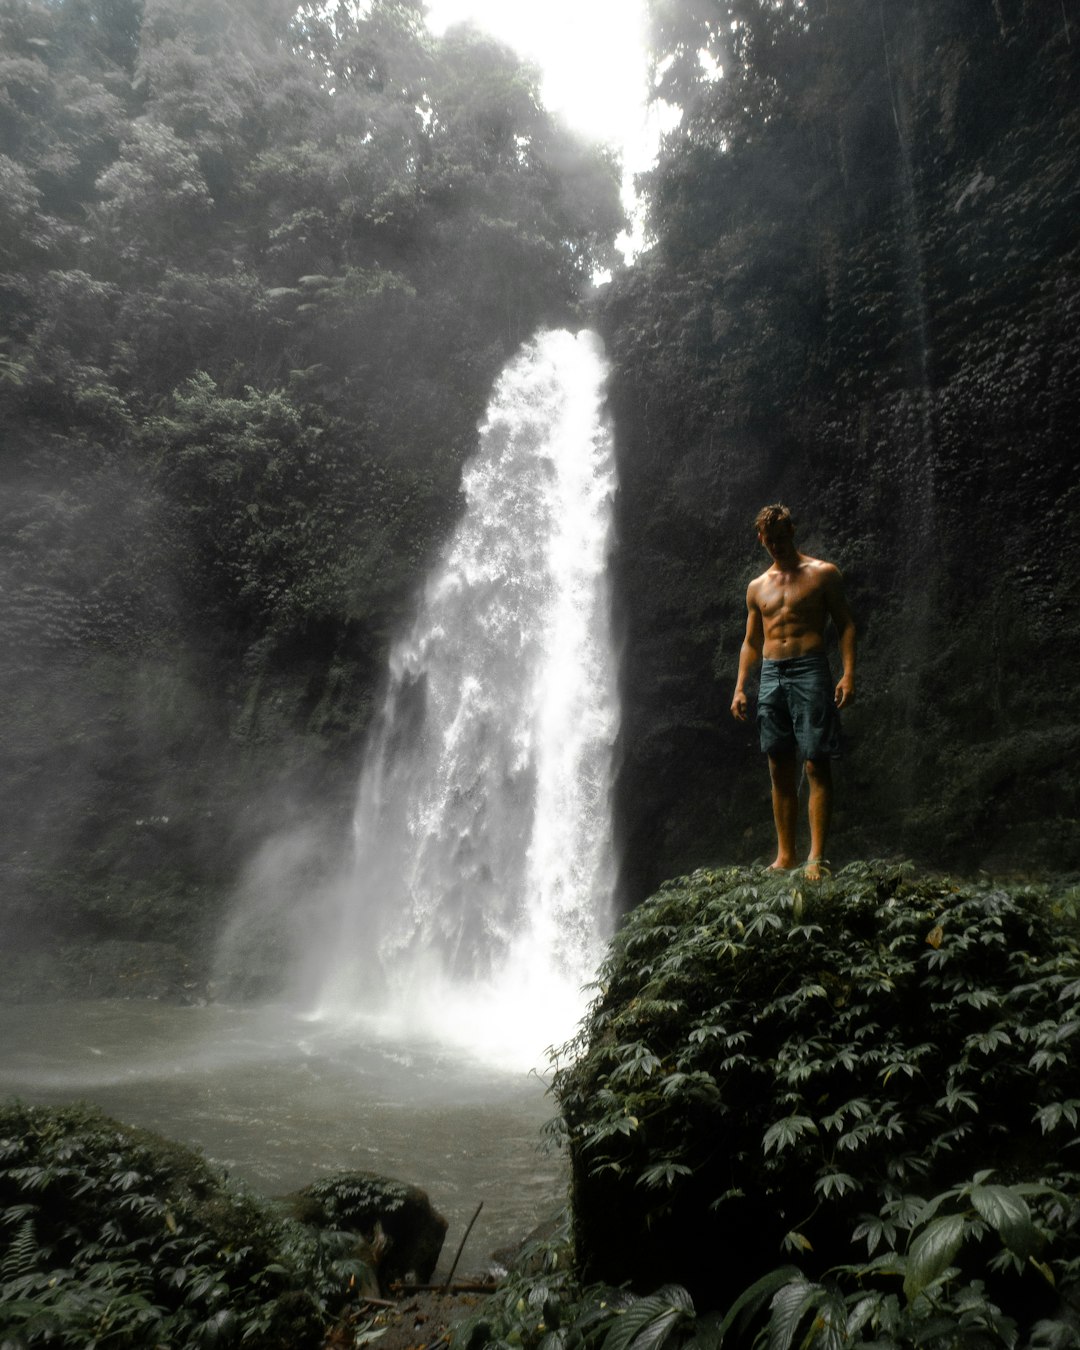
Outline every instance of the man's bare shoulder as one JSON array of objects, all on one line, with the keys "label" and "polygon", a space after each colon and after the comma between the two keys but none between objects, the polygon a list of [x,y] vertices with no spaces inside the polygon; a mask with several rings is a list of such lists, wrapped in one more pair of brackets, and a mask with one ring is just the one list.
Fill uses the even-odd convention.
[{"label": "man's bare shoulder", "polygon": [[747,602],[749,606],[756,600],[758,593],[769,577],[772,570],[771,567],[751,580],[748,585],[747,590]]},{"label": "man's bare shoulder", "polygon": [[803,555],[803,564],[819,578],[823,584],[829,584],[843,579],[839,568],[834,564],[825,560]]}]

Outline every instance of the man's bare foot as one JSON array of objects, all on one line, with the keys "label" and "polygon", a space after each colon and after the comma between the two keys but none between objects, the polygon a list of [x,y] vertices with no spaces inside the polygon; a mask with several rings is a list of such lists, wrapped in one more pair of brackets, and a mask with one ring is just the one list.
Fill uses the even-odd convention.
[{"label": "man's bare foot", "polygon": [[808,860],[804,868],[804,875],[807,881],[819,881],[831,873],[828,863],[823,859],[817,858]]},{"label": "man's bare foot", "polygon": [[797,865],[794,860],[786,861],[778,857],[766,869],[767,871],[784,872],[792,870]]}]

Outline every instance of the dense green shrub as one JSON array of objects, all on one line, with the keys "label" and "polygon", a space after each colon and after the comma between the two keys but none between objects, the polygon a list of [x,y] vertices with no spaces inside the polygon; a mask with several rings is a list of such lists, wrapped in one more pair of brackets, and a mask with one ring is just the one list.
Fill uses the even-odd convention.
[{"label": "dense green shrub", "polygon": [[804,1302],[835,1267],[869,1272],[870,1289],[899,1295],[896,1276],[907,1277],[908,1315],[925,1288],[952,1280],[955,1254],[1009,1316],[1024,1324],[1046,1315],[1080,1275],[1080,1075],[1075,1046],[1080,1024],[1080,955],[1074,890],[917,878],[904,866],[858,863],[819,884],[755,869],[704,870],[670,883],[630,915],[600,973],[598,995],[574,1047],[581,1055],[560,1069],[554,1082],[571,1148],[576,1255],[583,1277],[651,1289],[668,1279],[686,1285],[701,1307],[727,1309],[743,1290],[795,1253]]},{"label": "dense green shrub", "polygon": [[353,1290],[373,1288],[374,1277],[355,1232],[326,1231],[278,1217],[268,1206],[239,1191],[195,1152],[148,1132],[124,1126],[85,1106],[54,1110],[16,1105],[0,1109],[0,1343],[7,1349],[46,1344],[81,1350],[96,1346],[145,1350],[149,1347],[263,1347],[267,1350],[295,1350],[322,1345],[325,1326],[346,1308]]},{"label": "dense green shrub", "polygon": [[[1033,1230],[1023,1187],[989,1186],[983,1181],[933,1199],[912,1222],[910,1252],[903,1254],[891,1249],[872,1262],[839,1266],[825,1281],[811,1281],[794,1265],[771,1270],[740,1295],[725,1312],[699,1312],[685,1287],[669,1283],[642,1297],[605,1283],[585,1285],[575,1276],[568,1221],[548,1239],[527,1244],[509,1275],[477,1312],[453,1328],[452,1345],[459,1350],[677,1350],[719,1350],[723,1344],[789,1350],[799,1336],[803,1350],[814,1345],[830,1350],[854,1346],[955,1348],[1001,1346],[1013,1350],[1018,1340],[1018,1323],[990,1299],[982,1280],[961,1278],[973,1240],[991,1229],[1008,1250],[1025,1245]],[[1059,1315],[1036,1322],[1026,1343],[1034,1350],[1064,1350],[1080,1341],[1075,1316],[1063,1307]],[[968,1202],[968,1213],[937,1213],[948,1202]],[[875,1280],[889,1281],[889,1277],[903,1277],[903,1289],[875,1288]]]}]

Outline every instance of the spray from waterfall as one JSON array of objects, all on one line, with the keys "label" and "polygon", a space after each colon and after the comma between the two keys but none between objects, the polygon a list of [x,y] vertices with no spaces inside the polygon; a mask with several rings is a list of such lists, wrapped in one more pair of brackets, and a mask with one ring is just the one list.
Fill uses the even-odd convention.
[{"label": "spray from waterfall", "polygon": [[321,979],[317,1014],[330,1020],[358,1019],[390,1034],[456,1043],[488,1058],[537,1063],[545,1047],[571,1035],[610,927],[614,867],[609,796],[618,713],[607,572],[615,478],[612,438],[603,412],[606,363],[594,334],[543,333],[510,363],[496,386],[474,459],[464,474],[465,513],[425,589],[414,626],[392,649],[387,693],[363,764],[356,812],[354,866],[314,942]]}]

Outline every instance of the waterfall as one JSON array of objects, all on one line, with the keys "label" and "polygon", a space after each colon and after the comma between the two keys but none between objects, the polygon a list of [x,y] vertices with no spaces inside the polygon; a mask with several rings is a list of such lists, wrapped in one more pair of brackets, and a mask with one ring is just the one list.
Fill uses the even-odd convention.
[{"label": "waterfall", "polygon": [[609,802],[612,753],[618,718],[607,571],[615,477],[612,438],[603,412],[606,365],[598,337],[559,331],[541,334],[508,364],[495,388],[475,455],[463,475],[464,515],[427,582],[412,629],[392,648],[387,690],[362,766],[355,820],[354,865],[324,928],[319,1016],[371,1018],[388,1031],[457,1043],[488,1057],[538,1059],[545,1046],[569,1037],[583,1008],[582,985],[591,979],[610,928],[614,871]]}]

